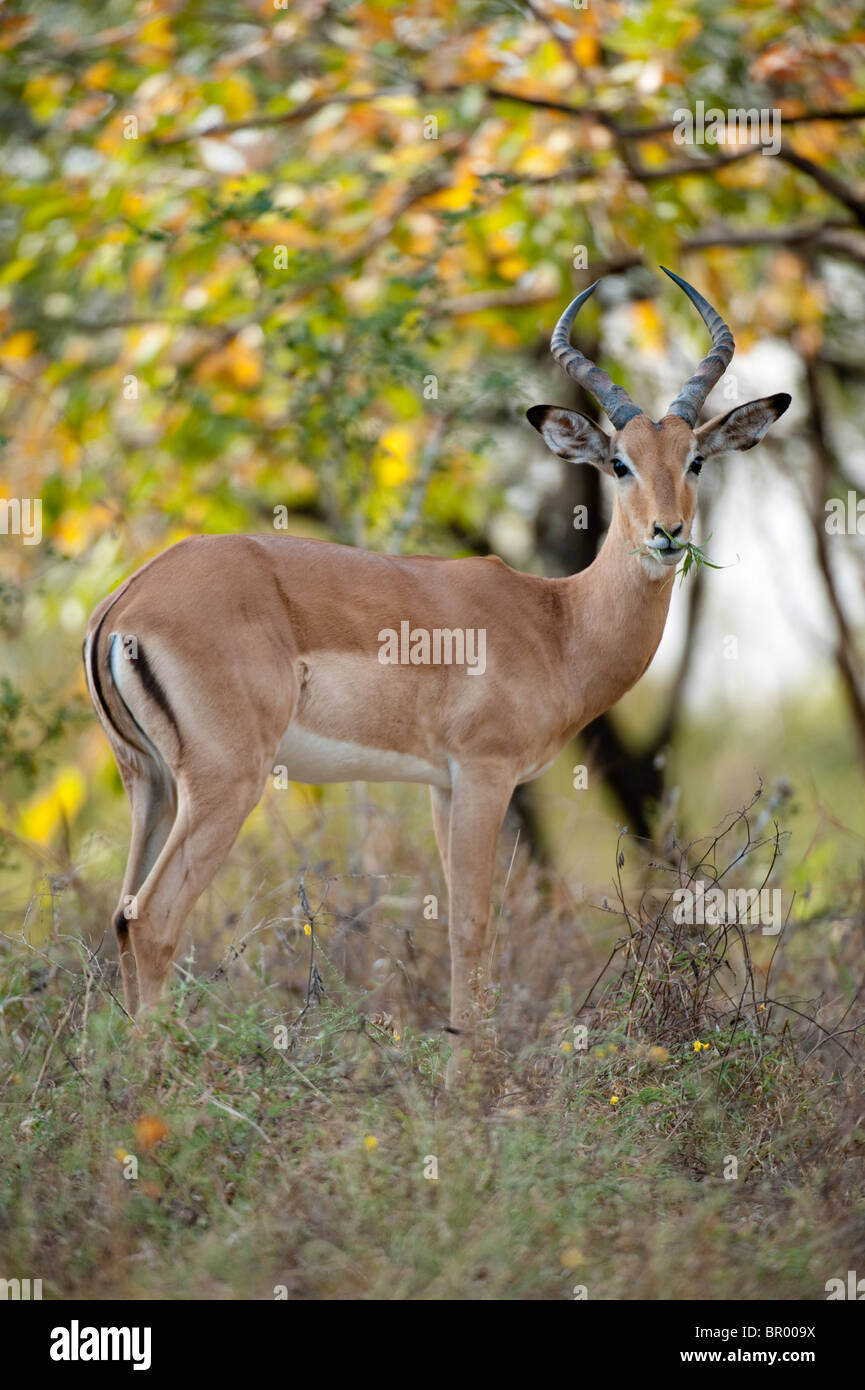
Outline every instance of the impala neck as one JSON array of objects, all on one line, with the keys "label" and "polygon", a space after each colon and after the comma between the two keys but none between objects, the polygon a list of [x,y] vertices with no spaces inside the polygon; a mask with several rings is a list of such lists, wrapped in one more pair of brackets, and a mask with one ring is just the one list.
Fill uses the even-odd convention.
[{"label": "impala neck", "polygon": [[594,562],[585,570],[563,581],[572,618],[568,646],[569,665],[573,676],[576,702],[585,723],[612,705],[636,683],[652,659],[663,635],[673,587],[674,570],[668,568],[656,578],[649,574],[622,527],[619,507],[616,501],[608,534]]}]

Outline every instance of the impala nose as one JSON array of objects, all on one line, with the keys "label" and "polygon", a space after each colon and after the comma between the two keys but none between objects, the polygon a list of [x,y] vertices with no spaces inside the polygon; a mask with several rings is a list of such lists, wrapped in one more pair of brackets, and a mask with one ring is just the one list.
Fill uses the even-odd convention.
[{"label": "impala nose", "polygon": [[680,521],[677,525],[664,527],[657,522],[654,525],[653,532],[655,539],[663,539],[667,536],[677,539],[683,528],[683,522]]}]

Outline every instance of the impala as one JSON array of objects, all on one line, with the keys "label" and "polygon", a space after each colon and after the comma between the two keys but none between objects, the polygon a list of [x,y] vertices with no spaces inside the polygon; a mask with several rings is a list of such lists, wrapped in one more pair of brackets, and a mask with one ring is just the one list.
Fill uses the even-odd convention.
[{"label": "impala", "polygon": [[[690,536],[701,464],[715,454],[752,448],[791,402],[786,393],[755,400],[698,426],[698,411],[733,357],[734,338],[715,310],[693,287],[668,271],[696,307],[712,335],[713,348],[659,422],[652,422],[607,374],[569,345],[573,320],[596,284],[577,296],[560,317],[551,341],[551,354],[597,401],[612,422],[612,433],[574,410],[534,405],[527,417],[553,452],[570,463],[589,464],[616,479],[610,528],[593,564],[573,577],[546,579],[517,572],[495,557],[452,559],[384,555],[316,540],[257,534],[188,537],[146,564],[97,606],[88,625],[83,658],[92,699],[113,750],[132,808],[132,844],[115,919],[126,1005],[132,1014],[159,1001],[187,915],[224,860],[276,764],[295,782],[404,781],[430,785],[434,830],[449,894],[452,1032],[466,1036],[457,1049],[471,1048],[485,997],[484,946],[498,833],[515,786],[540,775],[583,727],[627,692],[645,672],[660,642],[669,606],[673,571]],[[484,664],[450,659],[467,633],[484,636]]]}]

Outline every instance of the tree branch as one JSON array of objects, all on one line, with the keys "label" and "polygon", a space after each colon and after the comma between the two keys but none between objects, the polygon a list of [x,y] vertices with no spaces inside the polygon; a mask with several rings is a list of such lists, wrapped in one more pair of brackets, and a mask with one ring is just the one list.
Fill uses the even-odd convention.
[{"label": "tree branch", "polygon": [[860,673],[856,668],[855,642],[842,606],[829,558],[824,502],[831,489],[834,460],[825,420],[818,371],[813,357],[805,356],[804,361],[809,403],[808,425],[817,466],[810,517],[819,567],[836,626],[835,660],[847,695],[860,760],[865,768],[865,696]]},{"label": "tree branch", "polygon": [[[260,113],[237,121],[225,121],[205,129],[174,132],[158,137],[153,143],[162,146],[174,145],[205,137],[222,137],[247,129],[276,127],[303,122],[333,104],[351,105],[368,104],[397,96],[434,97],[461,94],[468,84],[451,83],[435,86],[419,79],[399,86],[363,93],[334,92],[305,102],[289,111],[275,114]],[[542,95],[517,92],[491,84],[482,84],[482,89],[489,100],[513,102],[577,119],[594,120],[624,140],[641,140],[672,133],[678,122],[667,120],[640,125],[622,125],[615,114],[591,105],[578,106]],[[788,125],[825,121],[839,122],[865,120],[865,106],[846,110],[811,110],[792,115],[782,115],[782,123]]]},{"label": "tree branch", "polygon": [[865,264],[865,239],[853,224],[841,223],[829,218],[826,222],[806,224],[787,228],[782,227],[739,231],[722,227],[692,236],[683,243],[686,250],[699,250],[711,247],[790,246],[809,247],[845,256],[859,264]]},{"label": "tree branch", "polygon": [[865,227],[865,201],[855,196],[846,184],[829,171],[822,168],[811,160],[785,145],[779,152],[778,157],[792,167],[807,175],[825,191],[849,209],[861,226]]}]

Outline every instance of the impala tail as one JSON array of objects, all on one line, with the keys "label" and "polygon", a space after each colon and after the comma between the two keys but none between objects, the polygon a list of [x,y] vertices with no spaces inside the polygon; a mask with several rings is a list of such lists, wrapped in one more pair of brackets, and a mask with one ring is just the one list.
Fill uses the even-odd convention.
[{"label": "impala tail", "polygon": [[169,765],[176,766],[182,743],[176,718],[163,685],[154,673],[149,653],[140,637],[113,629],[108,617],[128,588],[128,581],[92,615],[83,649],[85,672],[91,700],[110,740],[129,766],[136,768],[141,760],[158,763],[167,774]]},{"label": "impala tail", "polygon": [[117,644],[122,640],[118,633],[105,633],[105,617],[87,635],[83,649],[83,656],[88,687],[92,702],[111,743],[126,763],[136,766],[142,760],[161,759],[154,745],[123,698],[115,679],[113,666],[116,661]]}]

